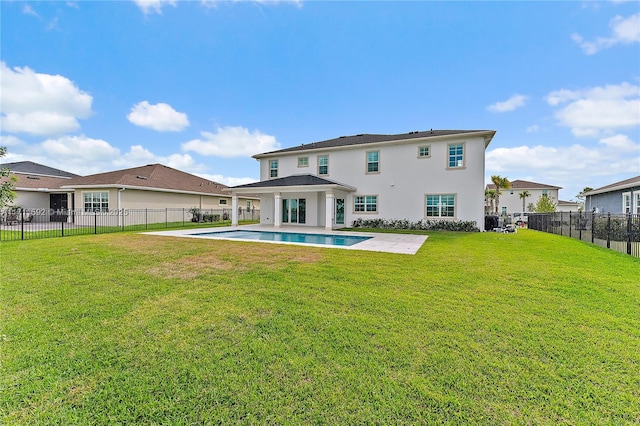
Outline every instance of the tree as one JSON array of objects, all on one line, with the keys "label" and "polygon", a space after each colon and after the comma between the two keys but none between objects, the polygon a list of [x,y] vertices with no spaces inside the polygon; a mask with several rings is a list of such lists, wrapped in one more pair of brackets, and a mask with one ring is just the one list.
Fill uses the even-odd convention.
[{"label": "tree", "polygon": [[578,198],[580,200],[584,200],[585,196],[585,193],[593,190],[594,189],[590,187],[586,187],[575,197]]},{"label": "tree", "polygon": [[486,213],[488,211],[489,213],[493,211],[494,200],[495,200],[496,195],[496,191],[491,189],[486,189],[485,192],[485,200],[486,206],[489,209],[485,209]]},{"label": "tree", "polygon": [[535,211],[535,205],[534,203],[531,203],[527,204],[527,211],[530,212],[530,213]]},{"label": "tree", "polygon": [[[0,169],[0,177],[1,181],[0,188],[0,209],[12,203],[15,197],[14,188],[14,183],[17,179],[14,175],[10,175],[10,170],[4,167]],[[6,147],[0,147],[0,159],[6,155],[7,149]]]},{"label": "tree", "polygon": [[535,213],[551,213],[556,211],[556,204],[550,196],[546,195],[542,195],[538,200],[535,207]]},{"label": "tree", "polygon": [[496,214],[498,213],[499,203],[500,189],[509,189],[511,185],[510,181],[506,177],[502,177],[498,175],[492,175],[491,180],[496,187],[495,206],[495,210]]},{"label": "tree", "polygon": [[522,200],[522,210],[523,214],[525,212],[525,208],[526,198],[530,196],[531,195],[529,191],[525,190],[519,194],[519,196]]}]

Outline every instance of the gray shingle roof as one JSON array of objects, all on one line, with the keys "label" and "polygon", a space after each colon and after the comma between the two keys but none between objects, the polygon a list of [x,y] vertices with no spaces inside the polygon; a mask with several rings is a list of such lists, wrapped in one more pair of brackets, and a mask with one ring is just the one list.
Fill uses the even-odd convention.
[{"label": "gray shingle roof", "polygon": [[[514,180],[509,183],[511,184],[510,189],[563,189],[557,186],[538,183],[528,181],[520,180]],[[487,189],[491,189],[495,190],[496,186],[492,183],[486,185]]]},{"label": "gray shingle roof", "polygon": [[51,167],[29,161],[6,163],[0,165],[3,168],[8,168],[11,172],[16,173],[37,175],[44,176],[68,178],[78,177],[79,175],[75,174]]},{"label": "gray shingle roof", "polygon": [[230,189],[251,188],[281,187],[290,186],[309,186],[332,185],[339,185],[344,187],[351,188],[350,186],[342,184],[310,174],[305,174],[301,175],[295,175],[267,180],[248,184],[241,185],[230,188]]},{"label": "gray shingle roof", "polygon": [[442,136],[472,133],[483,132],[496,132],[489,130],[431,130],[427,131],[418,131],[406,133],[390,135],[378,134],[360,134],[352,136],[345,136],[323,141],[309,143],[283,149],[255,155],[252,157],[257,158],[268,155],[307,150],[342,147],[356,145],[406,140]]},{"label": "gray shingle roof", "polygon": [[621,181],[617,182],[598,188],[594,189],[583,194],[584,195],[596,195],[600,193],[604,193],[606,192],[619,190],[637,186],[640,186],[640,175]]}]

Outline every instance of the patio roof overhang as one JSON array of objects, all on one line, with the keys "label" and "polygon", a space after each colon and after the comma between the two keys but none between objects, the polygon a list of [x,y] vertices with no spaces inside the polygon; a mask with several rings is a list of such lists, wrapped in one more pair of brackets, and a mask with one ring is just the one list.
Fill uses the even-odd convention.
[{"label": "patio roof overhang", "polygon": [[268,194],[288,192],[330,192],[334,191],[353,192],[357,190],[355,187],[326,179],[313,175],[306,174],[304,175],[296,175],[262,181],[228,188],[233,194],[244,194],[248,193],[257,194]]}]

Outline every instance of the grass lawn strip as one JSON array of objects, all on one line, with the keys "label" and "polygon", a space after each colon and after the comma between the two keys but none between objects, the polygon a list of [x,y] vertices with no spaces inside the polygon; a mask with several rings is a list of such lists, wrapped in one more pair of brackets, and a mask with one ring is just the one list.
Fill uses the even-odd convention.
[{"label": "grass lawn strip", "polygon": [[640,260],[567,238],[525,230],[515,235],[432,233],[416,256],[237,242],[154,237],[129,233],[1,243],[0,252],[2,265],[0,345],[0,422],[8,424],[58,423],[71,424],[136,423],[413,423],[435,422],[484,424],[525,423],[632,424],[640,421],[640,286],[638,279]]}]

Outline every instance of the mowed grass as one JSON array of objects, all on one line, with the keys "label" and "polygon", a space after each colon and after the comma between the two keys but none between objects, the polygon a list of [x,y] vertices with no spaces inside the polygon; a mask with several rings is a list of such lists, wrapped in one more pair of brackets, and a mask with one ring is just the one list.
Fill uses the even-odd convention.
[{"label": "mowed grass", "polygon": [[0,296],[0,424],[167,424],[258,423],[293,424],[433,423],[472,424],[631,424],[640,422],[640,260],[567,238],[523,230],[516,235],[432,233],[417,255],[413,256],[284,245],[171,238],[128,233],[1,243],[2,280]]}]

